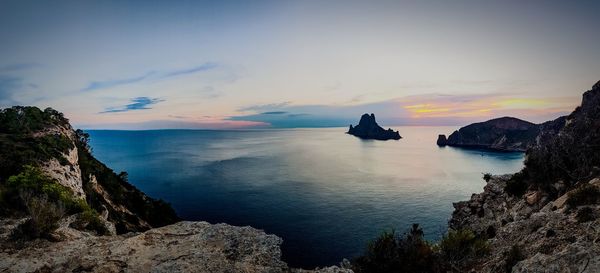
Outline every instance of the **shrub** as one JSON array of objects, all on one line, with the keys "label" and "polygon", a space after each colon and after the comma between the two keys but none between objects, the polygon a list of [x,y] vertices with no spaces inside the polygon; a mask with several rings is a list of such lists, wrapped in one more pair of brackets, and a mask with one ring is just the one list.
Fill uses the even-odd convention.
[{"label": "shrub", "polygon": [[527,174],[523,171],[516,173],[507,181],[505,188],[505,191],[511,195],[521,197],[526,191],[528,187],[526,180]]},{"label": "shrub", "polygon": [[81,212],[87,207],[85,200],[75,198],[73,192],[68,188],[59,184],[54,180],[41,172],[38,168],[30,165],[28,165],[23,167],[23,171],[17,175],[11,176],[7,182],[7,188],[4,194],[4,198],[9,199],[14,207],[17,209],[25,207],[28,203],[20,197],[19,193],[26,192],[34,196],[45,196],[49,202],[60,203],[65,207],[66,211],[70,214]]},{"label": "shrub", "polygon": [[58,221],[64,216],[65,212],[64,208],[60,202],[50,202],[46,196],[33,196],[31,193],[23,192],[20,197],[26,202],[27,212],[30,217],[30,219],[18,227],[13,235],[19,238],[33,238],[46,237],[58,227]]},{"label": "shrub", "polygon": [[378,238],[368,244],[365,254],[353,260],[352,265],[354,271],[358,273],[367,272],[379,273],[392,272],[443,272],[443,267],[440,259],[435,253],[433,248],[423,237],[423,231],[419,228],[418,224],[414,224],[411,230],[402,236],[398,236],[394,231],[382,233]]},{"label": "shrub", "polygon": [[[0,202],[4,199],[9,200],[13,210],[20,211],[24,211],[33,218],[24,224],[20,231],[23,238],[35,238],[46,235],[54,228],[52,224],[57,221],[65,214],[71,214],[80,213],[79,220],[72,226],[76,228],[92,230],[101,235],[108,234],[107,228],[99,218],[98,213],[85,202],[87,201],[75,197],[72,191],[68,188],[59,184],[51,178],[42,173],[37,167],[31,166],[23,166],[24,171],[17,175],[11,176],[6,184],[6,189],[0,191]],[[46,210],[39,205],[44,204]],[[7,203],[3,201],[3,205]]]},{"label": "shrub", "polygon": [[484,173],[483,175],[483,179],[487,182],[489,182],[491,179],[492,175],[489,173]]},{"label": "shrub", "polygon": [[489,246],[485,238],[478,236],[470,230],[464,229],[459,230],[450,230],[442,239],[439,245],[442,255],[446,258],[448,262],[455,264],[460,264],[467,259],[481,256],[489,252]]},{"label": "shrub", "polygon": [[568,198],[566,202],[569,206],[574,207],[585,205],[590,205],[598,203],[600,200],[600,190],[596,186],[587,184],[569,193]]},{"label": "shrub", "polygon": [[520,248],[518,245],[513,245],[510,250],[506,253],[505,262],[505,270],[507,273],[511,272],[513,267],[520,261],[525,259],[525,257]]},{"label": "shrub", "polygon": [[97,212],[89,207],[88,207],[81,213],[80,213],[77,220],[71,224],[71,227],[82,230],[83,229],[94,231],[99,235],[105,235],[110,234],[108,230],[102,221],[101,221]]},{"label": "shrub", "polygon": [[589,221],[593,221],[595,218],[594,211],[592,208],[588,207],[584,207],[580,209],[579,209],[576,215],[576,218],[579,223],[587,222]]}]

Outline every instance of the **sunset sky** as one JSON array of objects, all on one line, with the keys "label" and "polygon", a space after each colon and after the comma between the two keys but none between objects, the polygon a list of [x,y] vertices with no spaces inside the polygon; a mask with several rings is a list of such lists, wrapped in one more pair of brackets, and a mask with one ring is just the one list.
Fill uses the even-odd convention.
[{"label": "sunset sky", "polygon": [[600,28],[598,24],[600,1],[159,1],[0,1],[0,107],[19,105],[49,106],[61,111],[79,128],[149,129],[154,128],[236,128],[345,126],[357,122],[362,112],[375,113],[382,125],[458,125],[508,115],[536,122],[549,120],[571,111],[579,104],[582,93],[600,79]]}]

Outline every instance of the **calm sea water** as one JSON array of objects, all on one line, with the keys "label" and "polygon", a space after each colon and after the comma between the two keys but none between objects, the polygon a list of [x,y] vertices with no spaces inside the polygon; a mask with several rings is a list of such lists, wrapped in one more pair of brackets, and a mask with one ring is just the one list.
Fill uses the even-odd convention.
[{"label": "calm sea water", "polygon": [[310,267],[336,264],[342,259],[357,256],[363,251],[367,242],[385,230],[405,231],[412,223],[420,223],[429,239],[436,240],[446,231],[446,225],[452,211],[452,203],[467,199],[472,193],[481,191],[484,184],[482,173],[502,174],[518,171],[523,165],[523,153],[497,153],[448,147],[441,148],[435,145],[438,133],[449,133],[457,128],[451,127],[396,127],[404,138],[398,141],[378,141],[362,140],[343,133],[347,128],[227,131],[178,130],[134,131],[89,131],[94,155],[117,172],[128,171],[130,182],[151,196],[164,199],[172,204],[179,215],[184,219],[252,226],[283,237],[283,259],[293,266]]}]

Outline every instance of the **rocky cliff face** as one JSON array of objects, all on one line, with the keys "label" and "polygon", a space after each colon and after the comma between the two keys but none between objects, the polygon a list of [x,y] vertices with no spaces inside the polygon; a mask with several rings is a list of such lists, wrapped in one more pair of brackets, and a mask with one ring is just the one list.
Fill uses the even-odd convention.
[{"label": "rocky cliff face", "polygon": [[358,125],[354,127],[351,124],[347,133],[364,139],[369,139],[384,140],[393,139],[397,140],[402,138],[401,137],[398,132],[391,129],[386,130],[379,126],[376,121],[374,114],[366,114],[362,115]]},{"label": "rocky cliff face", "polygon": [[[527,152],[526,167],[518,174],[492,177],[484,188],[484,192],[472,196],[470,200],[454,204],[455,210],[448,226],[453,229],[470,229],[490,239],[490,254],[478,260],[472,262],[472,270],[479,272],[600,272],[600,218],[600,122],[600,81],[591,90],[584,93],[582,105],[566,118],[566,122],[560,121],[541,124],[552,130],[561,127],[557,134],[540,134],[535,143]],[[524,192],[521,196],[516,189],[520,189]]]},{"label": "rocky cliff face", "polygon": [[441,146],[451,146],[473,148],[483,148],[502,151],[525,151],[533,145],[535,145],[539,135],[544,134],[552,134],[557,132],[561,128],[564,123],[564,118],[562,118],[542,124],[535,124],[515,118],[509,117],[503,117],[484,122],[472,124],[461,128],[450,135],[447,140],[439,138],[437,144]]},{"label": "rocky cliff face", "polygon": [[87,145],[86,133],[79,131],[75,131],[61,113],[49,108],[43,111],[35,107],[20,107],[5,108],[0,111],[0,165],[0,185],[6,182],[10,176],[17,175],[23,170],[24,166],[31,165],[39,167],[43,173],[69,189],[77,197],[85,201],[100,214],[105,214],[107,219],[115,225],[117,232],[142,231],[151,228],[173,223],[179,220],[172,208],[164,202],[150,198],[130,184],[92,156]]}]

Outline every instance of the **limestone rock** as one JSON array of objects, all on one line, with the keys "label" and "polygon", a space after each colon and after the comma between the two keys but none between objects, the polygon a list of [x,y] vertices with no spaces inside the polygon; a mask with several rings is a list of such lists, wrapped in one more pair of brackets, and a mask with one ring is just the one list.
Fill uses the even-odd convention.
[{"label": "limestone rock", "polygon": [[[288,272],[292,271],[281,259],[280,245],[283,241],[278,237],[250,227],[237,227],[224,224],[211,224],[204,222],[181,222],[164,227],[152,229],[143,233],[131,233],[114,236],[92,236],[83,232],[62,242],[33,241],[17,252],[4,248],[0,253],[0,272],[6,272],[157,272],[276,272]],[[321,272],[325,273],[342,272],[351,272],[350,270],[337,267],[329,267],[314,271],[300,270],[295,272]]]},{"label": "limestone rock", "polygon": [[533,205],[540,201],[541,197],[542,199],[542,194],[538,191],[534,191],[536,192],[532,192],[526,195],[526,203],[529,205]]}]

